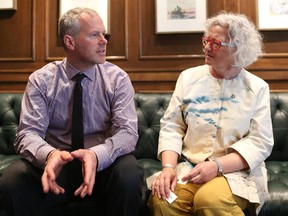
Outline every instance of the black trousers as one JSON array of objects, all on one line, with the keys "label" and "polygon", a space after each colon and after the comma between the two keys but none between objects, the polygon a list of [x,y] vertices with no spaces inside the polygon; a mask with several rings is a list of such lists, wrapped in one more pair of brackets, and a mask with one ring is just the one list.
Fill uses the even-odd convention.
[{"label": "black trousers", "polygon": [[[6,169],[0,179],[0,194],[2,195],[4,202],[3,204],[9,216],[36,216],[61,214],[62,215],[83,215],[124,216],[138,216],[142,198],[141,188],[143,177],[143,170],[139,165],[134,155],[129,154],[118,158],[111,166],[104,170],[96,173],[96,179],[92,196],[87,196],[83,199],[79,197],[74,196],[70,186],[67,169],[64,166],[62,171],[56,181],[65,189],[65,193],[60,195],[56,195],[51,192],[45,194],[42,190],[41,178],[43,170],[35,167],[25,160],[20,160],[14,163]],[[82,209],[68,205],[76,202],[85,204]],[[92,204],[87,208],[87,202]],[[69,206],[65,208],[62,206]]]}]

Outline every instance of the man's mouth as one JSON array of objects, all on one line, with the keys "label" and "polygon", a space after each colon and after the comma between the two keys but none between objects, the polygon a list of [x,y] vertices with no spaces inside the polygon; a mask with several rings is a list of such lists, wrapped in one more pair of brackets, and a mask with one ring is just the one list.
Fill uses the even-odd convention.
[{"label": "man's mouth", "polygon": [[97,53],[101,54],[105,54],[105,51],[107,50],[104,49],[102,50],[97,51]]}]

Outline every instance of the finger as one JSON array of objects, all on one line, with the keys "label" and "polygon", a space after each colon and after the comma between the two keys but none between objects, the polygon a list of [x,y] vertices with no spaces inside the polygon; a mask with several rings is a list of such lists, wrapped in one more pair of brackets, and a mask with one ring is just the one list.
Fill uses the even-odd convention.
[{"label": "finger", "polygon": [[58,182],[50,180],[49,183],[49,187],[52,192],[57,195],[59,195],[61,193],[63,194],[65,192],[64,188],[60,187],[57,183]]},{"label": "finger", "polygon": [[184,178],[183,176],[181,180],[184,181],[188,181],[193,178],[192,177],[190,174],[188,174],[184,176]]},{"label": "finger", "polygon": [[162,198],[166,198],[165,191],[165,187],[164,186],[165,182],[164,181],[164,177],[161,177],[159,180],[159,186],[158,187],[161,199]]},{"label": "finger", "polygon": [[87,194],[90,195],[92,194],[95,182],[95,176],[96,176],[95,174],[93,178],[93,176],[91,176],[91,180],[89,184],[88,185],[87,190]]},{"label": "finger", "polygon": [[93,177],[94,171],[92,170],[96,170],[91,166],[91,163],[84,161],[82,164],[83,164],[83,182],[85,185],[89,185]]},{"label": "finger", "polygon": [[47,170],[46,168],[41,178],[43,191],[44,193],[48,193],[49,190],[53,191],[56,194],[62,193],[64,189],[57,184],[54,179],[50,177],[47,171]]},{"label": "finger", "polygon": [[180,180],[185,181],[192,181],[190,180],[197,176],[199,175],[199,170],[194,169],[186,175]]},{"label": "finger", "polygon": [[169,178],[165,178],[164,181],[164,192],[165,198],[166,198],[170,196],[170,179]]},{"label": "finger", "polygon": [[174,178],[172,182],[170,188],[171,186],[171,191],[173,191],[174,193],[177,183],[177,178]]},{"label": "finger", "polygon": [[83,184],[81,184],[79,188],[74,192],[74,196],[78,196],[82,191]]},{"label": "finger", "polygon": [[73,155],[69,152],[65,151],[62,151],[60,157],[61,155],[61,158],[63,165],[66,164],[74,159]]},{"label": "finger", "polygon": [[56,186],[54,181],[50,181],[49,187],[50,185],[50,189],[54,194],[58,195],[60,192],[60,191],[57,186],[57,184]]},{"label": "finger", "polygon": [[85,184],[81,184],[79,188],[74,192],[75,197],[76,196],[80,195],[81,198],[84,198],[86,196],[87,192],[87,186]]},{"label": "finger", "polygon": [[202,178],[200,173],[199,173],[193,177],[189,180],[187,181],[198,184],[203,183]]},{"label": "finger", "polygon": [[159,184],[159,179],[157,179],[155,185],[154,189],[155,193],[157,193],[158,198],[161,199],[160,188],[159,189],[160,182]]},{"label": "finger", "polygon": [[71,154],[73,158],[77,158],[81,160],[85,155],[83,149],[79,149],[74,151],[73,151],[69,154]]},{"label": "finger", "polygon": [[87,195],[87,189],[88,189],[87,185],[84,185],[80,195],[82,199],[83,198]]},{"label": "finger", "polygon": [[154,181],[151,186],[151,192],[154,197],[154,195],[156,190],[156,186]]},{"label": "finger", "polygon": [[[96,162],[95,153],[89,150],[90,151],[85,151],[90,153],[83,154],[82,162],[83,164],[83,174],[84,178],[83,183],[85,184],[86,188],[86,193],[90,195],[92,194],[95,181],[96,175]],[[91,156],[92,154],[92,158],[91,160]]]},{"label": "finger", "polygon": [[54,169],[56,168],[52,169],[54,168],[48,168],[52,166],[47,166],[45,169],[46,175],[47,173],[47,178],[53,181],[57,180],[56,179],[56,175]]},{"label": "finger", "polygon": [[156,180],[153,184],[152,191],[152,195],[157,194],[157,195],[159,198],[157,190],[158,186],[157,187]]},{"label": "finger", "polygon": [[48,179],[47,176],[46,172],[44,172],[41,178],[43,192],[46,193],[48,193],[49,189]]}]

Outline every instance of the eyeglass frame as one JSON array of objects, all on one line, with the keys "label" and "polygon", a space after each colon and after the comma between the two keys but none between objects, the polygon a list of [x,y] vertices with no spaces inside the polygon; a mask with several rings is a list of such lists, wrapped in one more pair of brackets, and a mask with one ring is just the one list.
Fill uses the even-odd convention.
[{"label": "eyeglass frame", "polygon": [[[235,43],[231,42],[233,43],[228,43],[224,42],[214,39],[212,39],[203,35],[202,38],[202,44],[204,47],[209,43],[210,43],[210,47],[213,51],[217,51],[221,46],[230,47],[236,47]],[[211,41],[214,44],[218,45],[216,49],[211,46]],[[206,45],[205,43],[204,45],[204,41],[207,41]]]}]

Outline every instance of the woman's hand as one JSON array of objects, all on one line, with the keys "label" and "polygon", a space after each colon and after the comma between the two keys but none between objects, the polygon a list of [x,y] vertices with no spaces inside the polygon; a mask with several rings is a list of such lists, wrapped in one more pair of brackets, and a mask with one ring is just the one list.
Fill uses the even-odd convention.
[{"label": "woman's hand", "polygon": [[202,184],[209,181],[218,175],[218,168],[217,164],[213,161],[205,161],[205,162],[197,164],[189,173],[182,178],[182,181],[188,181],[192,183],[198,184]]},{"label": "woman's hand", "polygon": [[[206,161],[202,163],[197,164],[187,175],[182,178],[183,181],[189,181],[193,183],[200,184],[207,182],[218,175],[218,166],[215,161],[211,160],[210,161]],[[250,168],[249,167],[249,166],[245,159],[237,152],[236,151],[232,151],[232,152],[228,154],[221,157],[217,158],[218,161],[221,165],[223,169],[224,173],[228,173],[246,169]]]},{"label": "woman's hand", "polygon": [[170,168],[164,168],[161,173],[153,183],[152,186],[152,194],[153,196],[156,192],[159,199],[165,199],[169,197],[170,195],[170,190],[173,191],[175,189],[177,182],[176,170],[173,168],[168,167]]}]

